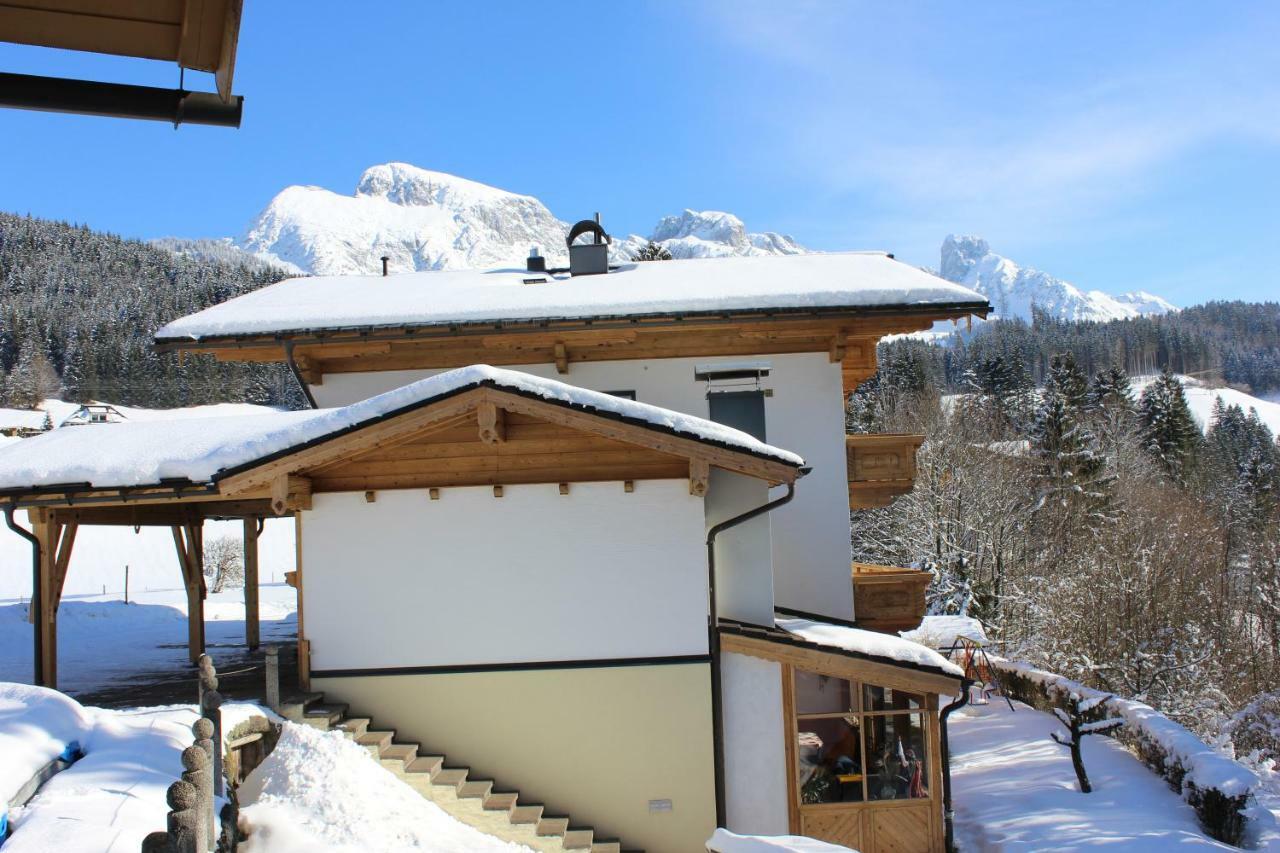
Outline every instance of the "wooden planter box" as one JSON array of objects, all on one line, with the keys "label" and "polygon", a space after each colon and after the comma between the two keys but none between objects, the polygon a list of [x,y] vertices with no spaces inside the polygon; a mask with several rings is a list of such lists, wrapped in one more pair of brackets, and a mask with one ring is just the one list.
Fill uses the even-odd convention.
[{"label": "wooden planter box", "polygon": [[894,633],[918,627],[925,613],[925,594],[933,575],[926,571],[894,567],[853,563],[852,574],[855,619],[860,626],[885,633]]},{"label": "wooden planter box", "polygon": [[924,439],[923,435],[889,434],[848,434],[846,438],[846,458],[850,505],[850,509],[866,509],[886,506],[896,497],[913,489],[916,472],[916,454]]}]

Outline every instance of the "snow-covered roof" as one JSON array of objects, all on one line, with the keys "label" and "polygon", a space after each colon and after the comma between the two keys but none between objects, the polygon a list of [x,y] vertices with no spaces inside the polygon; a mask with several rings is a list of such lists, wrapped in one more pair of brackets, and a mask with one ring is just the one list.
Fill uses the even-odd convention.
[{"label": "snow-covered roof", "polygon": [[186,483],[209,483],[234,470],[247,468],[260,461],[331,438],[394,415],[482,386],[513,392],[798,467],[804,464],[799,455],[761,442],[753,436],[709,420],[511,370],[481,364],[446,372],[344,407],[232,417],[195,418],[102,424],[78,429],[58,429],[0,449],[0,491],[25,491],[33,488],[87,484],[95,488],[125,488]]},{"label": "snow-covered roof", "polygon": [[787,618],[776,619],[777,627],[807,642],[855,653],[870,658],[884,659],[917,667],[938,670],[945,674],[963,678],[962,669],[934,650],[915,642],[891,635],[804,618]]},{"label": "snow-covered roof", "polygon": [[379,327],[427,326],[472,323],[654,317],[707,313],[824,310],[867,310],[986,309],[986,297],[880,253],[832,253],[803,255],[708,258],[623,264],[608,275],[577,276],[531,273],[520,269],[452,270],[380,276],[323,276],[289,279],[171,322],[156,333],[158,342],[229,336]]}]

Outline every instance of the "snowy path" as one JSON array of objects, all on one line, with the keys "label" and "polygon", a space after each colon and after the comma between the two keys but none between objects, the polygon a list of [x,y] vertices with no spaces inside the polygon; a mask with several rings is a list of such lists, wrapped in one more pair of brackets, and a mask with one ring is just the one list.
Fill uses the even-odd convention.
[{"label": "snowy path", "polygon": [[[142,679],[154,680],[157,673],[188,674],[186,606],[184,590],[147,591],[131,598],[127,605],[117,596],[88,596],[64,597],[58,612],[59,688],[76,696],[123,685]],[[210,595],[205,604],[206,645],[215,660],[245,651],[243,590],[234,589]],[[32,627],[26,620],[26,604],[0,604],[0,681],[31,683],[32,665]],[[284,584],[260,586],[260,629],[263,643],[292,641],[296,635],[296,592]]]},{"label": "snowy path", "polygon": [[1095,792],[1079,794],[1067,749],[1050,741],[1049,733],[1060,726],[1054,718],[1016,702],[1016,714],[1006,704],[993,702],[987,706],[964,708],[950,719],[950,733],[953,745],[952,774],[955,795],[957,840],[964,851],[1083,850],[1097,848],[1130,851],[1237,849],[1210,839],[1201,832],[1194,811],[1159,778],[1114,740],[1098,736],[1084,740],[1084,761]]}]

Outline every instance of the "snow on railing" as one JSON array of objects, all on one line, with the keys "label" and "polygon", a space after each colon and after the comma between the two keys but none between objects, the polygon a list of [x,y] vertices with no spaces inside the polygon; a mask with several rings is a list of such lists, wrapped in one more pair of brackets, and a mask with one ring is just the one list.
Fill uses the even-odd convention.
[{"label": "snow on railing", "polygon": [[[1256,802],[1263,783],[1258,774],[1200,740],[1195,734],[1142,702],[1115,697],[1105,704],[1109,713],[1125,721],[1112,735],[1135,753],[1151,769],[1162,777],[1194,808],[1207,835],[1233,845],[1247,844],[1265,830],[1274,831],[1275,817]],[[1112,695],[1031,665],[990,655],[991,665],[999,671],[1001,684],[1011,696],[1039,710],[1065,709],[1068,704]]]}]

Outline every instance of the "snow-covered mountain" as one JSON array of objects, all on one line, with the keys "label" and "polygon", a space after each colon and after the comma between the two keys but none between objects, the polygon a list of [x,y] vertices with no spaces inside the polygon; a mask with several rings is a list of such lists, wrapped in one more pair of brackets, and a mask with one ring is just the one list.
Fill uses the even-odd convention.
[{"label": "snow-covered mountain", "polygon": [[1137,291],[1116,296],[1095,290],[1086,292],[1045,272],[1021,266],[1007,258],[992,252],[987,241],[979,237],[948,235],[942,243],[940,274],[943,278],[972,288],[986,295],[1000,317],[1031,320],[1032,305],[1062,320],[1085,321],[1103,321],[1166,313],[1178,310],[1176,306],[1153,294]]},{"label": "snow-covered mountain", "polygon": [[681,215],[665,217],[659,221],[648,238],[632,235],[618,244],[619,250],[628,257],[651,240],[664,246],[676,258],[696,258],[738,255],[780,255],[801,254],[809,251],[791,237],[773,232],[748,233],[741,219],[729,213],[714,211],[695,211],[686,208]]},{"label": "snow-covered mountain", "polygon": [[380,256],[387,255],[392,271],[490,267],[524,263],[531,245],[539,245],[553,263],[568,259],[562,247],[567,227],[535,198],[511,193],[461,178],[397,162],[370,167],[362,175],[352,196],[313,186],[291,186],[278,193],[249,226],[239,246],[257,255],[281,259],[315,274],[377,273],[381,267]]},{"label": "snow-covered mountain", "polygon": [[[265,260],[280,261],[312,274],[377,273],[381,267],[380,256],[387,255],[391,270],[400,271],[523,265],[531,246],[538,246],[552,266],[568,263],[564,240],[570,226],[535,198],[510,192],[454,176],[401,163],[373,166],[363,173],[352,196],[317,187],[292,185],[279,193],[249,225],[238,247]],[[748,254],[793,254],[807,251],[790,237],[770,232],[748,233],[741,220],[729,213],[685,210],[681,215],[662,218],[650,236],[614,237],[612,256],[622,262],[651,239],[667,247],[674,257],[685,258]]]}]

